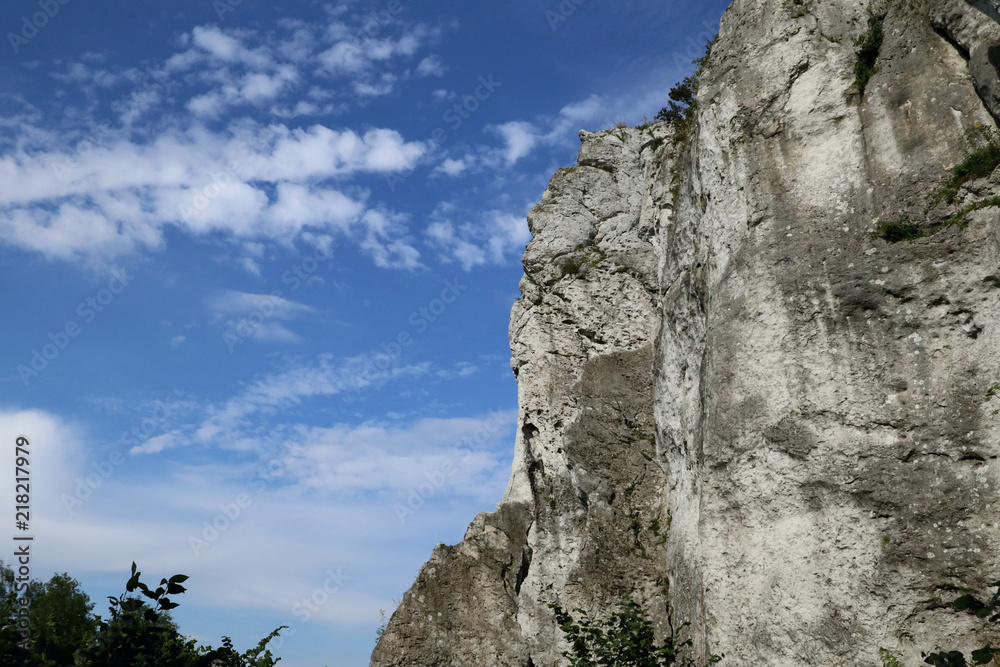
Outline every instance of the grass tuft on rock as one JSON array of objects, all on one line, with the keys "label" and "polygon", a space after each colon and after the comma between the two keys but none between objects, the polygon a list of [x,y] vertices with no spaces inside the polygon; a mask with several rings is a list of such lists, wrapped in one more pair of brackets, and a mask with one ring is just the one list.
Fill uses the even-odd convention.
[{"label": "grass tuft on rock", "polygon": [[914,240],[920,238],[933,234],[938,229],[934,228],[927,228],[904,219],[898,220],[879,221],[875,235],[891,243]]}]

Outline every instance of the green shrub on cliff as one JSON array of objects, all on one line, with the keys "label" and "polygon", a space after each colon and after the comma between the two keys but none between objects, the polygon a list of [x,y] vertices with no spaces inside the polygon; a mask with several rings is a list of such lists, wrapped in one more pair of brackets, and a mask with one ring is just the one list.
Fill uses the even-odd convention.
[{"label": "green shrub on cliff", "polygon": [[[627,596],[617,605],[618,610],[605,619],[594,619],[583,609],[574,609],[579,615],[579,621],[557,604],[549,604],[571,649],[561,654],[569,660],[570,667],[663,667],[678,666],[693,667],[694,663],[690,658],[680,658],[679,651],[692,645],[691,639],[680,640],[679,633],[689,624],[683,623],[675,630],[670,622],[670,634],[664,637],[662,644],[657,645],[653,625],[646,613],[634,600]],[[713,664],[721,660],[721,656],[712,656],[707,664]]]},{"label": "green shrub on cliff", "polygon": [[669,91],[668,96],[669,100],[668,105],[660,110],[653,119],[657,122],[668,122],[674,129],[674,143],[683,143],[693,122],[697,109],[697,95],[702,73],[708,61],[713,46],[717,36],[707,42],[704,55],[693,62],[695,68],[692,74],[686,77]]}]

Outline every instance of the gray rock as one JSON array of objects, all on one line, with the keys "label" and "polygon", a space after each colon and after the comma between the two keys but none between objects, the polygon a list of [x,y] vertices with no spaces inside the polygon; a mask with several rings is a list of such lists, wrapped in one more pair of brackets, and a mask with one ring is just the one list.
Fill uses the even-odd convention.
[{"label": "gray rock", "polygon": [[[861,100],[854,85],[854,39],[868,23],[865,4],[842,0],[809,4],[806,15],[791,19],[778,2],[730,7],[700,91],[699,132],[676,217],[660,231],[665,312],[657,371],[657,441],[670,465],[673,519],[670,541],[671,601],[694,625],[697,654],[722,653],[735,665],[876,664],[878,647],[898,650],[910,665],[934,647],[975,649],[974,620],[946,609],[956,586],[979,587],[996,576],[999,533],[994,515],[997,421],[982,403],[996,372],[990,344],[998,314],[991,281],[999,259],[995,208],[981,211],[969,225],[912,242],[889,244],[873,236],[876,221],[920,216],[930,193],[939,188],[965,152],[965,138],[976,124],[994,125],[975,91],[962,50],[935,30],[922,3],[888,4],[878,69]],[[966,6],[967,27],[990,18]]]},{"label": "gray rock", "polygon": [[[640,599],[665,631],[664,600],[690,625],[695,661],[723,652],[729,665],[873,665],[882,646],[919,665],[921,650],[977,648],[990,639],[976,619],[947,608],[958,586],[978,591],[999,577],[1000,419],[984,399],[999,373],[995,353],[1000,343],[1000,208],[987,205],[933,236],[891,245],[874,234],[879,221],[920,218],[965,152],[975,126],[995,127],[987,104],[998,97],[990,51],[1000,40],[995,3],[929,0],[899,2],[739,0],[728,9],[700,87],[698,119],[688,148],[673,150],[666,126],[584,133],[577,167],[559,170],[528,220],[534,236],[524,256],[525,273],[511,319],[512,367],[518,379],[520,422],[511,481],[496,513],[477,516],[461,545],[437,549],[394,615],[372,658],[372,666],[557,666],[564,645],[547,603],[605,613],[627,592]],[[884,38],[875,73],[861,97],[855,84],[855,39],[884,11]],[[963,184],[953,204],[938,203],[931,216],[1000,195],[1000,175]]]},{"label": "gray rock", "polygon": [[559,170],[527,220],[534,237],[525,251],[521,296],[512,309],[510,332],[513,370],[518,379],[520,420],[511,481],[496,513],[478,515],[459,546],[439,546],[392,617],[372,657],[372,666],[545,666],[558,664],[565,645],[547,603],[607,612],[627,593],[657,608],[654,618],[662,633],[665,629],[666,534],[669,526],[664,466],[656,457],[653,417],[653,343],[657,327],[657,259],[653,246],[656,206],[667,205],[648,190],[668,167],[669,131],[660,124],[644,130],[627,128],[582,134],[578,166]]},{"label": "gray rock", "polygon": [[995,118],[1000,118],[1000,44],[992,44],[984,42],[974,46],[970,54],[969,66],[976,90],[984,104]]}]

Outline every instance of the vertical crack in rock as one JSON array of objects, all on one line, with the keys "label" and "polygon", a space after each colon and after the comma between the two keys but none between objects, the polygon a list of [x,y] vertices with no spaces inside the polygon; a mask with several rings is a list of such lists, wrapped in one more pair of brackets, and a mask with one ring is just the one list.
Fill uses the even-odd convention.
[{"label": "vertical crack in rock", "polygon": [[527,578],[531,561],[532,551],[530,546],[524,545],[522,548],[520,567],[517,573],[515,588],[515,593],[519,594],[523,582]]}]

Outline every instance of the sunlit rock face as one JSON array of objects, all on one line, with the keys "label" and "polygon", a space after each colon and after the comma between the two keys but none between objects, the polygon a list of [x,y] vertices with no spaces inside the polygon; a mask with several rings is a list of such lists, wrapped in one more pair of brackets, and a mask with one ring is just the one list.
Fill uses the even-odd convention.
[{"label": "sunlit rock face", "polygon": [[627,593],[660,607],[656,619],[663,624],[667,568],[666,548],[669,519],[665,467],[656,459],[653,382],[654,343],[659,323],[657,288],[658,263],[653,244],[662,201],[661,182],[669,178],[669,128],[658,124],[642,130],[628,128],[582,134],[578,165],[557,171],[541,201],[528,216],[533,237],[525,252],[521,296],[513,307],[510,329],[512,367],[518,381],[520,418],[512,478],[496,513],[478,515],[459,546],[438,546],[394,615],[373,656],[372,665],[446,665],[491,666],[556,665],[563,647],[548,602],[605,612]]},{"label": "sunlit rock face", "polygon": [[[1000,211],[989,199],[1000,195],[1000,173],[961,184],[951,202],[935,196],[968,152],[967,136],[980,136],[1000,110],[1000,24],[993,0],[902,0],[870,3],[851,0],[737,0],[726,13],[700,85],[697,118],[688,141],[674,146],[668,125],[583,134],[577,167],[559,170],[528,219],[534,237],[524,256],[525,274],[511,320],[512,364],[519,386],[520,422],[511,481],[497,512],[476,517],[461,545],[438,547],[397,610],[372,658],[372,666],[556,666],[564,646],[547,603],[605,613],[628,592],[652,611],[661,630],[668,598],[678,620],[688,620],[697,661],[722,652],[728,665],[877,665],[879,646],[894,650],[910,664],[921,664],[920,651],[983,646],[982,622],[947,609],[959,586],[978,590],[1000,577],[999,403],[984,400],[1000,373]],[[884,34],[875,70],[862,95],[857,86],[855,40],[879,20]],[[921,238],[890,243],[877,233],[888,221],[910,222],[924,229],[965,209],[965,222]]]}]

